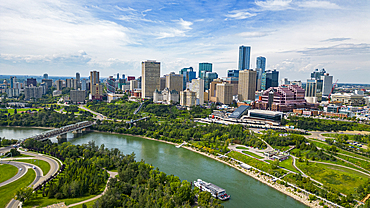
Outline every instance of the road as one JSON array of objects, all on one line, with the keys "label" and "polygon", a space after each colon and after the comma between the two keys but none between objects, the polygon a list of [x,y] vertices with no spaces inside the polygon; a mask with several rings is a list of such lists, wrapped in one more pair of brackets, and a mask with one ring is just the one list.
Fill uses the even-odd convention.
[{"label": "road", "polygon": [[0,187],[4,186],[17,180],[24,176],[27,172],[27,166],[26,166],[21,163],[9,161],[0,161],[0,164],[8,164],[14,166],[18,169],[18,171],[15,176],[14,176],[6,181],[0,183]]},{"label": "road", "polygon": [[[60,163],[52,158],[41,154],[28,152],[23,151],[19,151],[23,154],[26,155],[33,156],[32,159],[36,159],[43,160],[49,163],[50,167],[50,169],[48,173],[44,176],[43,175],[41,169],[34,165],[23,163],[27,166],[32,168],[34,166],[37,168],[35,169],[34,169],[36,173],[36,177],[34,181],[31,183],[30,187],[33,186],[35,187],[42,183],[45,180],[49,178],[53,175],[58,172],[60,165]],[[12,199],[8,205],[7,204],[6,208],[17,208],[20,202],[18,200]]]},{"label": "road", "polygon": [[79,105],[78,107],[95,115],[96,117],[96,119],[101,120],[111,120],[109,119],[105,116],[101,114],[91,110],[82,105]]}]

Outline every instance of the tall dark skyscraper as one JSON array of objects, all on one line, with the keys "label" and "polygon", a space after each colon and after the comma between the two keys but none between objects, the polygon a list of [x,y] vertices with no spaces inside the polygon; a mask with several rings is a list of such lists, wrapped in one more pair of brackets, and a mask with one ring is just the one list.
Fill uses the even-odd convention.
[{"label": "tall dark skyscraper", "polygon": [[250,67],[250,55],[251,47],[249,46],[240,46],[239,49],[239,62],[238,69],[240,70],[249,69]]},{"label": "tall dark skyscraper", "polygon": [[43,75],[43,79],[48,79],[48,74],[46,73],[44,74]]},{"label": "tall dark skyscraper", "polygon": [[279,83],[278,84],[279,76],[279,71],[273,70],[274,71],[268,70],[264,73],[266,73],[266,85],[265,89],[268,89],[270,87],[278,87]]},{"label": "tall dark skyscraper", "polygon": [[257,57],[256,64],[256,68],[258,69],[262,69],[263,72],[265,72],[266,58],[261,56],[259,57]]},{"label": "tall dark skyscraper", "polygon": [[76,78],[78,84],[80,81],[80,73],[78,72],[76,74]]},{"label": "tall dark skyscraper", "polygon": [[212,63],[199,63],[199,70],[198,77],[202,79],[204,79],[203,75],[204,73],[202,75],[203,70],[205,72],[212,72]]}]

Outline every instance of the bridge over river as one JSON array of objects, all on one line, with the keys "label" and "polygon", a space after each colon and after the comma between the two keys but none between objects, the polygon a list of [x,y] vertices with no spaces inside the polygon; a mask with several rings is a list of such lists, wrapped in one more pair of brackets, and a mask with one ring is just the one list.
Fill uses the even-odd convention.
[{"label": "bridge over river", "polygon": [[67,133],[70,132],[77,133],[77,134],[81,133],[86,130],[96,122],[93,121],[85,121],[69,125],[55,129],[50,130],[45,132],[22,139],[21,142],[22,142],[27,139],[34,139],[38,141],[42,141],[48,139],[52,137],[56,137],[59,139],[66,139],[67,137]]}]

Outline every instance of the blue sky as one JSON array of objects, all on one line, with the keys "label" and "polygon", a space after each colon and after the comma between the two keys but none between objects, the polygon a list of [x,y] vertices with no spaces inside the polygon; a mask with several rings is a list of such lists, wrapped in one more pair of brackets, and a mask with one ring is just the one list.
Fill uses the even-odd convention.
[{"label": "blue sky", "polygon": [[309,77],[309,73],[316,68],[324,68],[340,82],[369,83],[370,71],[370,1],[321,1],[309,0],[305,1],[285,0],[225,1],[128,1],[98,0],[94,1],[44,0],[23,1],[13,0],[0,1],[0,74],[21,74],[40,75],[46,72],[50,75],[72,75],[77,71],[87,77],[90,70],[99,70],[105,77],[116,73],[139,76],[141,72],[141,60],[154,59],[161,62],[161,73],[178,72],[181,68],[191,66],[198,70],[198,62],[213,62],[215,71],[225,78],[227,69],[237,69],[238,55],[238,46],[247,45],[252,47],[251,63],[254,68],[257,56],[265,56],[267,60],[267,68],[280,70],[280,78],[287,77],[292,80],[304,80]]}]

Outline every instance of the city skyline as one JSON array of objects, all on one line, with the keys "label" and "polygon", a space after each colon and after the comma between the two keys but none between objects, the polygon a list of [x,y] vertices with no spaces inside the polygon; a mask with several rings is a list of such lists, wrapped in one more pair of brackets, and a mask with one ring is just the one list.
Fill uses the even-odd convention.
[{"label": "city skyline", "polygon": [[366,79],[370,74],[368,57],[370,53],[369,26],[369,3],[360,1],[266,1],[224,2],[216,4],[212,1],[204,2],[201,6],[199,2],[177,3],[162,1],[155,4],[149,4],[133,2],[113,2],[107,3],[97,1],[93,3],[64,1],[59,4],[54,2],[48,3],[40,0],[30,3],[0,2],[0,31],[2,35],[0,42],[0,68],[2,74],[23,75],[21,74],[40,75],[46,72],[53,76],[71,76],[78,70],[84,77],[92,70],[100,71],[103,78],[116,73],[139,76],[141,71],[141,60],[154,59],[162,63],[161,74],[167,74],[172,71],[177,72],[182,68],[192,66],[197,72],[199,63],[208,62],[213,64],[213,71],[218,73],[220,77],[225,77],[228,69],[238,69],[238,47],[242,45],[251,46],[251,68],[255,68],[256,58],[262,56],[268,59],[266,69],[276,69],[280,71],[280,78],[287,77],[292,80],[306,80],[306,74],[317,68],[324,68],[330,71],[339,82],[356,83],[367,83]]}]

